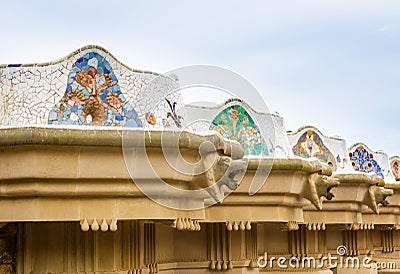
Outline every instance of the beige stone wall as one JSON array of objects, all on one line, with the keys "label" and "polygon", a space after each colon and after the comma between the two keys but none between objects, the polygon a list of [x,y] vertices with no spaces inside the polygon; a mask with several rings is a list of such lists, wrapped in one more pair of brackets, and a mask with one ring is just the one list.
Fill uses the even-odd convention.
[{"label": "beige stone wall", "polygon": [[[400,189],[383,189],[384,183],[376,177],[363,174],[344,174],[331,176],[332,170],[318,160],[294,158],[284,159],[246,159],[247,166],[239,186],[220,203],[193,211],[169,208],[155,202],[142,193],[126,169],[121,146],[121,131],[111,130],[62,130],[34,127],[35,128],[0,129],[0,251],[10,255],[0,258],[1,274],[16,272],[21,274],[64,273],[181,273],[250,273],[283,271],[275,265],[271,268],[257,268],[257,259],[266,252],[271,256],[287,258],[314,256],[318,262],[322,256],[336,255],[338,245],[347,247],[347,255],[361,259],[368,256],[377,262],[397,262],[397,269],[390,272],[400,271],[400,220]],[[160,148],[160,134],[152,131],[152,140],[146,137],[145,144],[159,177],[182,189],[199,189],[217,181],[225,166],[214,164],[211,169],[195,176],[179,174],[168,166]],[[203,141],[212,141],[218,149],[214,156],[219,160],[242,160],[235,151],[229,150],[229,142],[217,135],[203,136],[185,132],[180,144],[183,156],[193,160],[197,159],[200,145]],[[249,189],[258,167],[263,172],[271,170],[264,184],[255,195],[249,195]],[[184,204],[188,197],[174,196],[160,188],[153,188],[154,192],[161,197]],[[317,269],[302,268],[288,269],[293,273],[329,273],[333,272],[325,266]],[[204,205],[206,200],[215,196],[209,195],[195,200]],[[336,273],[355,273],[340,268]],[[356,273],[374,273],[364,268]],[[154,178],[146,176],[148,185],[152,183]],[[387,195],[390,204],[383,208]],[[136,137],[144,137],[140,131]]]},{"label": "beige stone wall", "polygon": [[[307,256],[318,258],[329,253],[335,254],[337,245],[347,244],[349,252],[354,252],[353,256],[370,256],[378,260],[397,261],[399,257],[399,231],[393,231],[393,249],[385,249],[383,230],[363,231],[341,230],[340,227],[330,226],[325,231],[308,231],[305,226],[300,226],[299,230],[289,231],[285,230],[283,224],[260,224],[253,227],[251,231],[227,231],[225,224],[218,223],[203,225],[204,229],[199,232],[179,231],[165,224],[142,221],[122,221],[117,232],[81,231],[79,224],[75,222],[60,222],[20,223],[18,227],[18,234],[12,234],[17,243],[9,250],[17,250],[16,269],[18,273],[105,273],[109,272],[124,273],[135,270],[143,273],[211,273],[218,271],[218,262],[223,272],[225,267],[229,273],[256,273],[265,269],[253,268],[252,261],[267,252],[270,257],[293,256],[300,258]],[[366,269],[353,272],[340,269],[333,273],[373,273]],[[292,269],[291,273],[311,272],[307,269]],[[313,271],[323,274],[329,269],[324,268]],[[211,261],[216,269],[211,270]],[[233,269],[229,271],[229,262]],[[275,272],[279,270],[275,264]]]}]

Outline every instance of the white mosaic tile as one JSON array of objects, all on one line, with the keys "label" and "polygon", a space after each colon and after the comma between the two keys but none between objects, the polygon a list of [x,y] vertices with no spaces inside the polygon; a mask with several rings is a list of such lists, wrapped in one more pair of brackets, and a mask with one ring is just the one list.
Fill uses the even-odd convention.
[{"label": "white mosaic tile", "polygon": [[[117,78],[114,82],[114,86],[118,85],[122,98],[126,99],[126,106],[130,105],[137,113],[140,124],[145,125],[145,115],[152,107],[156,103],[156,99],[162,97],[163,93],[167,94],[169,89],[178,85],[178,83],[171,79],[164,76],[157,77],[151,73],[137,72],[128,68],[118,61],[113,58],[106,50],[93,46],[85,49],[78,53],[69,56],[61,61],[47,64],[40,64],[36,66],[24,66],[16,67],[9,65],[1,68],[0,73],[0,90],[1,94],[0,107],[0,126],[27,125],[42,125],[54,122],[49,120],[50,113],[58,108],[55,106],[61,102],[68,92],[67,90],[70,73],[77,61],[87,54],[96,53],[103,57],[110,65],[112,70]],[[163,108],[159,110],[160,114],[157,125],[162,126],[161,120],[166,117],[168,110],[164,104],[162,104]],[[98,65],[101,61],[90,58],[88,67]],[[68,124],[69,118],[65,115],[61,124]],[[115,121],[112,125],[122,126],[123,122]],[[110,102],[103,98],[104,106]],[[64,114],[71,115],[67,109]],[[151,81],[159,77],[162,80]],[[151,94],[157,94],[153,99]],[[181,97],[177,96],[176,101]],[[179,100],[180,105],[183,100]]]}]

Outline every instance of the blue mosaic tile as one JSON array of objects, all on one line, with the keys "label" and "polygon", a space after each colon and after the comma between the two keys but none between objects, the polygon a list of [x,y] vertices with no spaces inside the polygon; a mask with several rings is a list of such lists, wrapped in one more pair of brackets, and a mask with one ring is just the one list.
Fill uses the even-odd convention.
[{"label": "blue mosaic tile", "polygon": [[48,123],[53,124],[89,125],[102,126],[113,126],[142,127],[142,124],[135,110],[130,105],[122,95],[117,78],[114,74],[110,64],[99,54],[94,52],[90,52],[77,60],[70,72],[65,93],[62,99],[55,106],[49,114]]},{"label": "blue mosaic tile", "polygon": [[373,158],[373,154],[368,152],[367,149],[360,145],[354,151],[349,153],[350,160],[355,171],[365,172],[368,173],[373,172],[383,179],[384,179],[384,174],[383,176],[382,170],[378,163]]}]

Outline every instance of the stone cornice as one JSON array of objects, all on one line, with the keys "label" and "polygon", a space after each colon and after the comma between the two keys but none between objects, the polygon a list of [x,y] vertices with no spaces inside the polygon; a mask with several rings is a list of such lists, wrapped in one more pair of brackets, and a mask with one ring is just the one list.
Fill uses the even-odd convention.
[{"label": "stone cornice", "polygon": [[134,143],[138,146],[142,145],[144,141],[146,147],[162,147],[176,146],[179,137],[179,147],[198,150],[201,144],[205,142],[211,142],[215,148],[224,155],[231,156],[235,158],[243,158],[243,150],[238,142],[229,140],[224,138],[217,132],[212,132],[203,135],[186,131],[153,130],[149,131],[141,129],[135,129],[127,128],[121,129],[101,127],[61,127],[29,126],[27,127],[0,127],[0,146],[33,145],[56,145],[79,146],[105,146],[122,147],[124,135],[130,138],[135,138],[140,141]]}]

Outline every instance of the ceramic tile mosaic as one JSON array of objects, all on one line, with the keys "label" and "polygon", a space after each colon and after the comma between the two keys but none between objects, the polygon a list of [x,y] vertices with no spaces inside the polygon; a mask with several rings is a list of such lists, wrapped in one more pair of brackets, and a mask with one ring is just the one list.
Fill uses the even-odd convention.
[{"label": "ceramic tile mosaic", "polygon": [[323,142],[321,138],[316,132],[311,129],[306,130],[299,138],[296,144],[292,148],[294,155],[307,158],[311,157],[315,157],[331,166],[333,171],[337,171],[337,164],[334,156],[330,150],[326,146]]},{"label": "ceramic tile mosaic", "polygon": [[81,125],[114,126],[142,127],[141,122],[136,112],[133,108],[126,100],[118,84],[118,80],[113,71],[109,63],[99,53],[91,52],[86,54],[75,62],[69,75],[66,90],[64,95],[49,114],[49,124],[74,124]]},{"label": "ceramic tile mosaic", "polygon": [[390,165],[392,173],[394,176],[396,181],[400,181],[400,173],[399,169],[400,165],[400,157],[396,156],[394,156],[390,158]]},{"label": "ceramic tile mosaic", "polygon": [[349,152],[349,154],[350,160],[355,171],[365,172],[368,173],[373,172],[383,179],[385,178],[385,177],[380,166],[374,158],[374,154],[369,152],[364,145],[358,145],[353,151]]},{"label": "ceramic tile mosaic", "polygon": [[156,121],[152,127],[163,128],[163,119],[167,119],[174,125],[172,120],[166,116],[171,110],[165,99],[175,103],[179,106],[183,105],[181,94],[170,92],[177,89],[179,85],[178,81],[167,76],[151,72],[132,69],[118,61],[103,48],[96,46],[88,46],[78,50],[62,59],[51,63],[22,65],[14,64],[0,66],[0,126],[35,125],[86,125],[127,126],[134,127],[147,125],[146,114],[152,112]]},{"label": "ceramic tile mosaic", "polygon": [[[252,120],[254,124],[263,126],[258,128],[264,141],[264,152],[267,151],[264,155],[268,157],[285,158],[293,156],[287,137],[284,122],[282,117],[275,114],[258,112],[256,111],[244,101],[237,99],[231,99],[221,104],[212,106],[187,105],[177,111],[177,113],[184,117],[182,124],[184,128],[200,133],[209,131],[214,119],[226,109],[233,105],[237,105],[244,109]],[[227,131],[224,135],[229,138]],[[254,154],[247,154],[247,156],[251,156]],[[250,153],[251,149],[247,152]]]},{"label": "ceramic tile mosaic", "polygon": [[238,105],[234,105],[226,108],[215,117],[210,126],[210,129],[218,132],[224,136],[224,137],[238,141],[242,146],[245,152],[245,155],[268,155],[268,148],[265,142],[261,136],[260,130],[252,118],[248,113],[242,106]]},{"label": "ceramic tile mosaic", "polygon": [[338,136],[326,136],[317,128],[313,126],[303,126],[296,131],[287,133],[288,139],[294,154],[300,157],[315,157],[324,162],[330,165],[335,173],[352,173],[354,170],[348,156],[348,150],[346,140],[345,140]]}]

